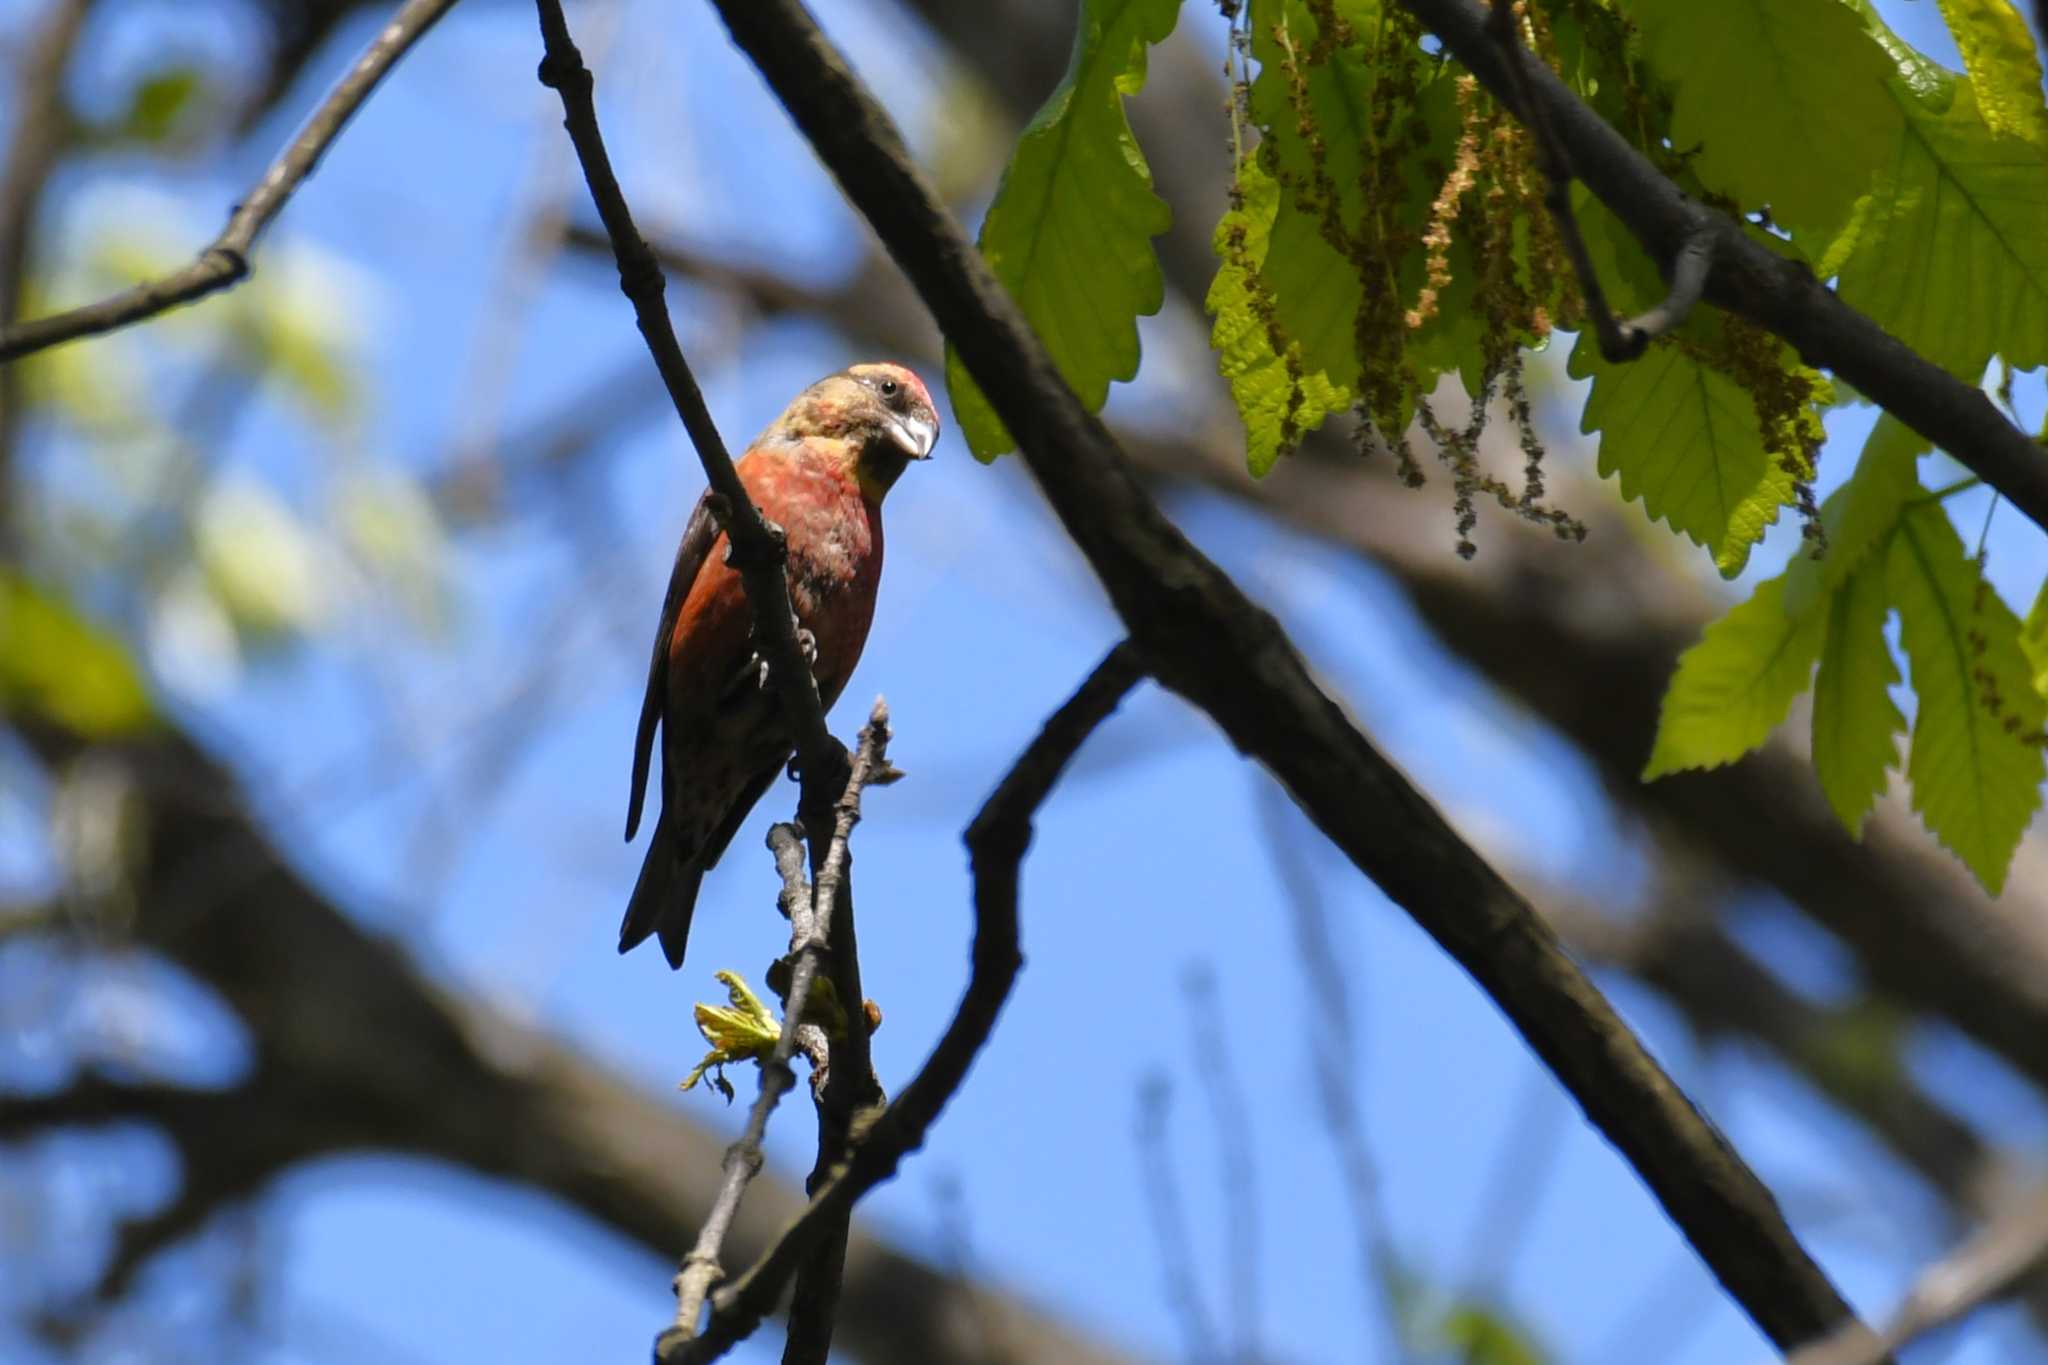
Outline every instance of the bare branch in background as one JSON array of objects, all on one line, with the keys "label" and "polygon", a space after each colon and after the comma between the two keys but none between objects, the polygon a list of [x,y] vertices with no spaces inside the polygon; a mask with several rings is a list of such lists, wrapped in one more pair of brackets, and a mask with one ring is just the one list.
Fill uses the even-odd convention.
[{"label": "bare branch in background", "polygon": [[683,1365],[715,1359],[759,1326],[803,1261],[861,1195],[893,1174],[903,1157],[916,1147],[956,1091],[987,1038],[1020,968],[1018,871],[1031,838],[1031,819],[1080,745],[1110,715],[1143,673],[1137,651],[1127,642],[1113,649],[1071,698],[1053,714],[986,801],[965,834],[974,874],[975,933],[969,982],[954,1016],[921,1070],[880,1115],[844,1164],[815,1192],[808,1207],[746,1272],[719,1287],[710,1298],[714,1309],[702,1335],[692,1338],[673,1330],[656,1343],[659,1365]]},{"label": "bare branch in background", "polygon": [[1319,1114],[1333,1148],[1359,1246],[1360,1300],[1371,1330],[1384,1334],[1384,1360],[1397,1363],[1407,1356],[1395,1291],[1403,1274],[1387,1225],[1379,1175],[1364,1131],[1362,1090],[1367,1040],[1351,1001],[1351,985],[1362,979],[1365,958],[1341,951],[1317,877],[1298,835],[1308,832],[1300,814],[1273,783],[1260,780],[1257,795],[1266,841],[1290,909],[1297,955],[1308,985],[1310,1006],[1302,1028],[1321,1041],[1307,1052],[1315,1075]]},{"label": "bare branch in background", "polygon": [[1881,1333],[1855,1323],[1789,1357],[1788,1365],[1874,1365],[1924,1335],[1979,1308],[2048,1261],[2048,1188],[2044,1188],[1976,1235],[1950,1255],[1926,1269]]},{"label": "bare branch in background", "polygon": [[408,0],[389,23],[385,25],[233,213],[225,229],[192,263],[165,277],[138,285],[92,304],[18,325],[0,325],[0,364],[66,341],[104,333],[151,317],[239,282],[248,275],[254,242],[312,171],[346,124],[396,62],[451,8],[455,0]]},{"label": "bare branch in background", "polygon": [[1631,1163],[1715,1274],[1773,1340],[1788,1348],[1824,1335],[1854,1314],[1787,1225],[1768,1189],[1676,1087],[1522,899],[1459,836],[1317,685],[1284,632],[1163,517],[1102,425],[1080,405],[1012,302],[912,163],[893,124],[796,0],[716,0],[728,28],[923,297],[1007,429],[1052,507],[1102,583],[1154,676],[1208,713],[1241,750],[1264,761],[1321,829],[1480,982],[1594,1121]]},{"label": "bare branch in background", "polygon": [[1490,30],[1488,12],[1472,0],[1399,0],[1502,103],[1525,120],[1547,122],[1576,175],[1636,237],[1675,286],[1683,254],[1697,244],[1712,244],[1704,298],[1790,342],[1806,365],[1832,371],[1984,479],[2038,526],[2048,528],[2048,458],[2039,444],[2009,421],[1980,389],[1949,374],[1907,347],[1824,285],[1805,264],[1775,254],[1749,237],[1735,220],[1692,200],[1518,43],[1506,52]]},{"label": "bare branch in background", "polygon": [[1258,1219],[1260,1208],[1250,1117],[1253,1109],[1230,1060],[1223,1005],[1213,970],[1206,964],[1195,964],[1186,972],[1183,984],[1190,1017],[1188,1057],[1210,1108],[1221,1157],[1219,1188],[1225,1213],[1222,1269],[1225,1277],[1232,1359],[1249,1363],[1261,1360],[1259,1270],[1261,1259]]},{"label": "bare branch in background", "polygon": [[1219,1357],[1216,1344],[1220,1339],[1205,1303],[1190,1250],[1194,1244],[1181,1196],[1182,1188],[1174,1167],[1171,1142],[1172,1082],[1163,1070],[1154,1070],[1142,1078],[1137,1088],[1134,1144],[1139,1170],[1139,1181],[1163,1275],[1165,1306],[1177,1323],[1185,1342],[1185,1359],[1195,1365]]}]

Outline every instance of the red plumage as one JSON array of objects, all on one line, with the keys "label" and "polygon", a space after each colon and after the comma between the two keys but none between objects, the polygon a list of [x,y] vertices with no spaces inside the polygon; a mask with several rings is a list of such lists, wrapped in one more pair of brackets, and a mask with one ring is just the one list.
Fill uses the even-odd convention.
[{"label": "red plumage", "polygon": [[[636,832],[657,729],[662,739],[661,809],[620,933],[621,953],[657,932],[672,968],[681,965],[700,881],[793,752],[791,732],[755,646],[752,616],[739,575],[726,561],[726,542],[701,498],[679,546],[656,639],[637,739],[627,838]],[[860,658],[873,616],[883,557],[881,501],[908,461],[927,457],[939,427],[928,393],[914,374],[898,365],[854,366],[807,388],[735,464],[754,505],[785,532],[790,600],[813,653],[813,672],[823,705],[832,706]]]}]

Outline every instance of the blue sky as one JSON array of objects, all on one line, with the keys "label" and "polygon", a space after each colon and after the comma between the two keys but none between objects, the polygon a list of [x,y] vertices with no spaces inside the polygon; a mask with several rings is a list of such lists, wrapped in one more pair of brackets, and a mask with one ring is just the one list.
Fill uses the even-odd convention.
[{"label": "blue sky", "polygon": [[[702,481],[683,436],[656,413],[589,457],[590,474],[503,531],[455,539],[444,563],[455,614],[442,635],[407,634],[375,591],[353,599],[308,646],[254,661],[221,693],[170,669],[166,694],[193,727],[233,754],[307,868],[367,919],[404,936],[440,976],[554,1028],[660,1090],[702,1051],[687,1011],[723,965],[757,976],[779,945],[761,832],[793,799],[773,791],[706,886],[684,975],[612,944],[640,851],[618,841],[645,648],[676,534]],[[1162,1071],[1173,1084],[1170,1148],[1212,1317],[1227,1303],[1221,1150],[1191,1063],[1185,972],[1210,968],[1255,1147],[1260,1344],[1280,1361],[1372,1359],[1379,1340],[1311,1085],[1312,1013],[1266,839],[1267,785],[1199,714],[1148,686],[1094,739],[1044,815],[1024,879],[1026,971],[988,1050],[923,1152],[862,1211],[899,1244],[939,1259],[962,1236],[967,1266],[1140,1353],[1167,1358],[1182,1346],[1147,1223],[1134,1133],[1141,1077]],[[1359,1026],[1353,1065],[1393,1245],[1427,1283],[1455,1292],[1479,1275],[1561,1360],[1761,1361],[1770,1351],[1478,989],[1289,811],[1282,817],[1328,901]],[[258,271],[296,251],[325,264],[367,382],[357,418],[321,429],[288,396],[266,395],[236,429],[221,464],[314,521],[352,469],[435,470],[477,403],[474,359],[526,208],[568,173],[529,6],[461,6],[375,97],[264,243]],[[833,719],[849,735],[877,691],[890,699],[906,783],[872,794],[856,846],[865,984],[887,1015],[874,1052],[886,1085],[901,1086],[945,1023],[964,979],[969,887],[958,830],[1038,723],[1117,637],[1113,616],[1016,464],[977,465],[952,434],[891,496],[888,577],[866,659]],[[259,1217],[276,1265],[269,1361],[636,1359],[670,1309],[667,1266],[525,1191],[395,1158],[356,1158],[298,1172]],[[1574,753],[1440,653],[1381,575],[1214,497],[1185,495],[1170,510],[1191,536],[1284,620],[1324,679],[1469,836],[1510,865],[1620,898],[1639,871],[1592,775]],[[644,226],[805,279],[827,281],[862,258],[865,237],[705,7],[631,0],[602,59],[600,93],[616,160]],[[1938,1245],[1935,1204],[1861,1135],[1764,1059],[1699,1048],[1653,995],[1608,979],[1616,1004],[1777,1191],[1809,1245],[1859,1308],[1881,1313]],[[644,355],[606,266],[569,262],[538,283],[510,341],[502,424],[509,431]],[[51,222],[87,234],[145,190],[176,211],[150,226],[191,249],[371,30],[361,19],[325,50],[292,97],[224,161],[171,170],[110,158],[59,179]],[[671,305],[728,440],[755,432],[803,383],[854,359],[831,334],[794,322],[736,332],[711,298],[676,288]],[[104,4],[76,88],[90,104],[172,50],[235,66],[240,24],[169,2]],[[816,6],[928,153],[934,143],[928,38],[896,10],[846,2]],[[1955,1037],[1922,1039],[1924,1077],[2005,1139],[2036,1144],[2045,1126],[2035,1098]],[[84,1208],[163,1197],[170,1174],[149,1142],[125,1136],[38,1157]],[[1816,991],[1839,987],[1844,969],[1795,922],[1761,902],[1739,918],[1746,942]],[[150,1292],[173,1328],[221,1262],[203,1243],[160,1264]],[[2008,515],[1994,526],[1993,574],[2020,603],[2043,572],[2039,543]],[[2009,1359],[2014,1338],[1999,1309],[1953,1340],[1955,1365]],[[770,1133],[774,1164],[793,1178],[809,1167],[810,1120],[793,1101]],[[0,865],[36,876],[31,795],[0,818]],[[1953,62],[1931,4],[1880,6],[1923,49]],[[189,375],[192,361],[146,340],[97,344],[154,374]],[[1112,403],[1133,410],[1205,375],[1157,366]],[[707,1123],[736,1130],[745,1110],[700,1091],[673,1101]],[[359,772],[396,735],[405,777],[366,781]],[[1832,455],[1856,450],[1870,413],[1850,410],[1835,422]],[[1511,1255],[1492,1255],[1507,1208],[1530,1219]],[[57,480],[77,453],[49,438],[34,453]],[[1781,527],[1758,570],[1773,572],[1793,546]],[[505,715],[532,719],[532,741],[507,745]],[[189,1048],[203,1062],[229,1045],[203,1029]],[[0,33],[37,7],[0,0]],[[1954,513],[1973,535],[1984,504],[1963,498]],[[775,1332],[734,1359],[774,1359]]]}]

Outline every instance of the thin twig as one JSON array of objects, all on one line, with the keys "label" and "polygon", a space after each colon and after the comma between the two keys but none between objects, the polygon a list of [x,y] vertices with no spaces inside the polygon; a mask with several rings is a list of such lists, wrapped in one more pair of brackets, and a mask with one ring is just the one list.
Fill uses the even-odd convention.
[{"label": "thin twig", "polygon": [[456,0],[408,0],[389,23],[385,25],[233,213],[224,231],[189,264],[166,276],[139,284],[95,303],[0,330],[0,364],[59,343],[114,330],[233,285],[248,276],[254,242],[311,173],[347,123],[397,61],[452,7]]},{"label": "thin twig", "polygon": [[693,1339],[675,1329],[656,1342],[659,1365],[697,1365],[715,1359],[752,1332],[771,1310],[801,1262],[863,1193],[893,1174],[904,1155],[919,1145],[985,1043],[1022,963],[1018,919],[1018,871],[1031,837],[1031,818],[1080,744],[1105,720],[1143,673],[1137,652],[1128,642],[1113,649],[1076,692],[1049,719],[982,807],[965,834],[975,877],[975,931],[970,979],[955,1015],[921,1070],[877,1119],[845,1163],[816,1193],[809,1205],[752,1267],[716,1289],[704,1333]]},{"label": "thin twig", "polygon": [[[885,705],[878,699],[868,725],[863,729],[828,850],[825,873],[814,881],[811,922],[795,957],[784,1012],[784,1025],[772,1055],[761,1063],[762,1084],[740,1139],[728,1149],[722,1167],[723,1178],[717,1197],[675,1279],[677,1310],[675,1324],[661,1335],[656,1346],[657,1359],[668,1361],[672,1353],[691,1342],[710,1287],[722,1277],[720,1258],[725,1237],[745,1189],[762,1164],[761,1144],[771,1112],[795,1082],[789,1061],[799,1041],[797,1036],[831,929],[832,891],[844,874],[847,838],[859,815],[860,793],[872,774],[887,772],[888,717]],[[843,1002],[849,1035],[866,1030],[858,1001]],[[782,848],[777,848],[778,867],[782,866]],[[790,873],[784,871],[786,895]]]},{"label": "thin twig", "polygon": [[1230,1315],[1231,1359],[1249,1365],[1264,1358],[1259,1342],[1260,1289],[1259,1197],[1250,1117],[1253,1110],[1231,1062],[1220,993],[1213,968],[1204,962],[1188,969],[1183,984],[1190,1017],[1189,1046],[1197,1080],[1210,1107],[1221,1159],[1220,1192],[1225,1212],[1222,1269],[1228,1289],[1226,1295]]},{"label": "thin twig", "polygon": [[568,31],[560,0],[536,0],[545,53],[539,68],[540,82],[560,93],[568,131],[618,264],[621,288],[633,306],[637,323],[678,413],[698,453],[729,543],[728,560],[740,573],[754,620],[756,638],[768,663],[784,714],[790,719],[807,806],[832,799],[844,786],[847,759],[843,747],[828,732],[814,678],[799,649],[785,574],[783,533],[763,519],[739,478],[678,341],[663,300],[666,282],[653,254],[637,230],[606,151],[594,106],[594,81]]},{"label": "thin twig", "polygon": [[[821,1077],[814,1071],[817,1101],[818,1149],[805,1192],[814,1195],[851,1152],[860,1113],[878,1108],[884,1095],[872,1067],[850,877],[850,833],[860,817],[859,796],[866,786],[889,784],[900,776],[885,758],[890,722],[885,702],[877,697],[855,761],[860,776],[858,785],[851,782],[832,812],[833,837],[821,856],[818,841],[812,840],[814,934],[798,952],[829,954],[823,963],[848,1026],[829,1046],[829,1064]],[[783,1365],[827,1365],[841,1290],[850,1222],[850,1209],[833,1221],[798,1271],[789,1311]],[[806,814],[805,823],[815,828],[823,813]]]},{"label": "thin twig", "polygon": [[1341,949],[1317,875],[1296,835],[1307,832],[1299,813],[1276,786],[1260,778],[1259,802],[1268,846],[1291,910],[1296,951],[1308,986],[1309,1004],[1304,1026],[1322,1041],[1310,1052],[1322,1124],[1331,1141],[1359,1245],[1359,1266],[1364,1292],[1359,1299],[1370,1329],[1383,1335],[1380,1359],[1396,1365],[1411,1356],[1402,1328],[1398,1298],[1402,1272],[1388,1228],[1378,1169],[1365,1134],[1361,1112],[1367,1042],[1349,998],[1352,984],[1365,985],[1365,962]]},{"label": "thin twig", "polygon": [[1492,0],[1487,31],[1499,47],[1517,105],[1535,140],[1546,183],[1544,201],[1556,222],[1560,237],[1575,272],[1600,351],[1607,361],[1617,363],[1640,358],[1651,341],[1682,324],[1704,288],[1713,256],[1713,236],[1703,232],[1686,239],[1670,269],[1671,287],[1664,301],[1631,321],[1616,319],[1599,280],[1571,202],[1570,187],[1573,175],[1568,154],[1552,129],[1545,106],[1533,96],[1516,27],[1517,0]]},{"label": "thin twig", "polygon": [[779,897],[779,907],[784,917],[790,921],[792,942],[797,942],[812,935],[814,922],[811,889],[807,876],[801,828],[793,823],[779,822],[768,830],[766,841],[784,885]]},{"label": "thin twig", "polygon": [[2019,1207],[1989,1224],[1957,1250],[1925,1269],[1881,1333],[1858,1323],[1848,1323],[1834,1334],[1791,1355],[1787,1365],[1873,1365],[1939,1327],[1962,1317],[2002,1294],[2048,1259],[2048,1188],[2042,1188]]},{"label": "thin twig", "polygon": [[1219,1337],[1205,1302],[1191,1252],[1194,1241],[1188,1227],[1181,1186],[1172,1158],[1171,1136],[1172,1084],[1164,1071],[1152,1071],[1138,1083],[1134,1138],[1140,1185],[1161,1263],[1166,1308],[1177,1322],[1185,1342],[1183,1359],[1196,1365],[1217,1358]]}]

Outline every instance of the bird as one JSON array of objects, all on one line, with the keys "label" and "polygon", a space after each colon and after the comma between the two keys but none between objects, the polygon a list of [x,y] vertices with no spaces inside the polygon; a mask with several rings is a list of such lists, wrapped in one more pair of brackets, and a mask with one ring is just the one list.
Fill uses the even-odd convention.
[{"label": "bird", "polygon": [[[622,955],[656,934],[671,968],[681,968],[701,880],[794,752],[794,738],[755,635],[751,610],[711,508],[709,490],[698,501],[678,546],[657,631],[636,738],[625,839],[633,840],[641,820],[657,731],[661,741],[659,814],[619,932]],[[914,372],[896,363],[856,364],[809,385],[752,443],[734,467],[760,514],[784,531],[789,597],[823,706],[833,705],[863,652],[875,606],[883,557],[882,502],[910,462],[929,459],[941,428],[929,391]]]}]

